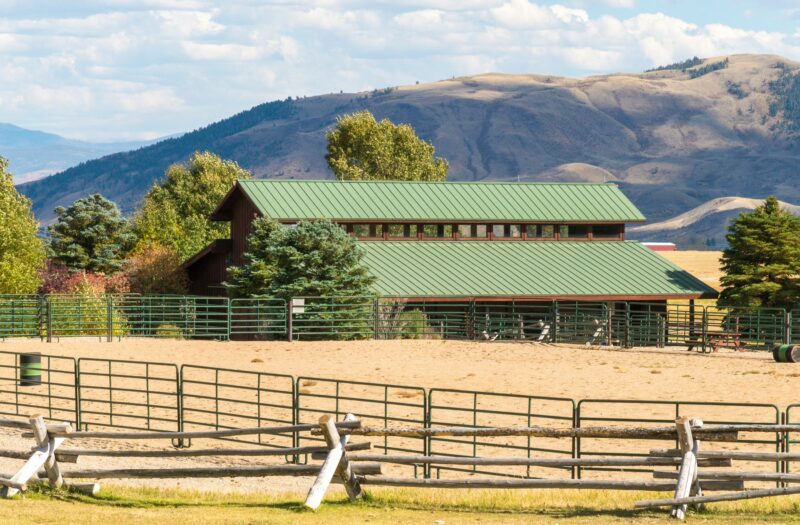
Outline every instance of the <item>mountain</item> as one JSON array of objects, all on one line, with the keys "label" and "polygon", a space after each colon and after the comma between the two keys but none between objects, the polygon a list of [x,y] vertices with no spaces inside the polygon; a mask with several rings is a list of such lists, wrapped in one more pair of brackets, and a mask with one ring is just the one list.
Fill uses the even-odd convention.
[{"label": "mountain", "polygon": [[325,161],[325,134],[338,115],[367,108],[378,117],[409,123],[451,163],[451,180],[572,180],[615,181],[654,222],[663,221],[712,199],[733,194],[759,199],[774,193],[786,201],[800,202],[800,187],[795,180],[800,157],[800,77],[800,65],[777,56],[739,55],[673,65],[670,69],[634,74],[617,74],[575,79],[533,74],[517,75],[493,73],[354,94],[341,93],[266,103],[185,135],[132,152],[120,153],[81,164],[48,178],[19,187],[33,201],[37,215],[46,221],[52,218],[52,209],[91,192],[101,192],[131,212],[151,184],[162,176],[169,164],[185,160],[194,150],[208,150],[241,163],[258,177],[295,178],[330,178]]},{"label": "mountain", "polygon": [[[713,199],[677,216],[665,221],[627,228],[626,234],[628,238],[646,241],[655,241],[674,242],[682,249],[719,249],[726,245],[725,237],[726,229],[730,219],[745,211],[750,211],[764,203],[763,199],[755,199],[739,197],[723,197]],[[800,216],[800,207],[779,200],[782,208]]]},{"label": "mountain", "polygon": [[58,172],[85,161],[113,153],[138,148],[152,143],[154,141],[138,142],[125,142],[95,143],[69,139],[50,133],[26,129],[7,123],[0,123],[0,155],[9,160],[10,170],[14,175],[15,183],[29,182]]}]

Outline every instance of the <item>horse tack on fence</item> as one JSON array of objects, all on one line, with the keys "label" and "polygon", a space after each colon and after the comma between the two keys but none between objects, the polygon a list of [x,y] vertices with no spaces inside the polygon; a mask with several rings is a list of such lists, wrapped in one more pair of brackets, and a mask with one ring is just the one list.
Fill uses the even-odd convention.
[{"label": "horse tack on fence", "polygon": [[79,423],[82,428],[98,427],[175,431],[180,430],[180,386],[177,364],[82,358],[77,363],[77,374],[79,378]]},{"label": "horse tack on fence", "polygon": [[[181,429],[186,431],[210,428],[215,430],[266,425],[291,425],[295,423],[295,382],[292,376],[286,375],[213,368],[184,364],[181,368]],[[233,438],[239,441],[271,447],[291,447],[296,445],[296,436],[290,433],[281,435],[263,434]],[[191,442],[185,442],[182,446],[190,446]]]}]

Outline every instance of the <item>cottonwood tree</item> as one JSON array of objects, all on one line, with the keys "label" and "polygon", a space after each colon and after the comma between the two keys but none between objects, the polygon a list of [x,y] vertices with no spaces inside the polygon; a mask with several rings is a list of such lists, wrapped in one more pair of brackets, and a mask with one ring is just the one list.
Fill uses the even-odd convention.
[{"label": "cottonwood tree", "polygon": [[367,110],[339,117],[336,125],[327,135],[328,142],[326,160],[338,180],[396,180],[419,181],[443,181],[447,179],[449,166],[446,160],[434,156],[435,152],[434,146],[418,137],[412,127],[406,124],[397,125],[386,119],[379,121]]},{"label": "cottonwood tree", "polygon": [[175,164],[168,168],[164,182],[153,186],[147,194],[134,218],[135,229],[141,243],[156,243],[172,248],[182,260],[187,259],[216,239],[229,237],[229,224],[209,221],[208,217],[231,188],[236,179],[251,179],[250,173],[235,162],[225,160],[209,152],[195,152],[185,164]]},{"label": "cottonwood tree", "polygon": [[50,239],[50,248],[53,258],[64,263],[71,270],[83,270],[108,274],[112,274],[119,270],[126,254],[135,242],[135,236],[128,221],[120,213],[116,204],[99,194],[95,194],[77,200],[67,208],[59,207],[55,209],[57,221],[48,228]]},{"label": "cottonwood tree", "polygon": [[289,299],[300,296],[314,297],[355,296],[371,295],[371,286],[375,281],[362,262],[363,252],[354,239],[339,226],[327,220],[304,221],[291,228],[281,226],[266,217],[254,220],[252,234],[248,237],[249,249],[245,256],[248,262],[243,266],[229,268],[229,280],[225,283],[232,295],[242,297],[262,296]]},{"label": "cottonwood tree", "polygon": [[724,250],[721,261],[724,275],[721,279],[723,289],[720,295],[720,304],[728,306],[763,307],[778,307],[791,308],[800,298],[800,218],[781,208],[777,199],[771,196],[760,206],[751,212],[744,212],[730,222],[727,236],[728,248]]},{"label": "cottonwood tree", "polygon": [[35,293],[40,285],[39,269],[43,266],[45,259],[45,250],[42,240],[37,236],[38,225],[33,215],[30,201],[18,193],[14,187],[12,174],[7,171],[8,161],[0,156],[0,294],[20,294]]}]

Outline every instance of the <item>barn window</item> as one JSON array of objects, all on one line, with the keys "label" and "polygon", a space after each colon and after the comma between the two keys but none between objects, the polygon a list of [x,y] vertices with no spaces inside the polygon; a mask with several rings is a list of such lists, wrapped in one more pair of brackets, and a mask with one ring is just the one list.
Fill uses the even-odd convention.
[{"label": "barn window", "polygon": [[615,239],[619,237],[623,230],[622,225],[618,224],[609,224],[605,225],[593,225],[593,238],[606,239]]},{"label": "barn window", "polygon": [[352,231],[355,237],[368,237],[370,233],[370,224],[352,224]]},{"label": "barn window", "polygon": [[493,238],[519,238],[521,235],[521,230],[520,225],[514,224],[496,224],[492,226]]},{"label": "barn window", "polygon": [[443,238],[452,237],[453,228],[451,224],[427,224],[423,226],[423,236],[427,238]]},{"label": "barn window", "polygon": [[586,225],[560,225],[560,239],[581,239],[588,238],[589,227]]},{"label": "barn window", "polygon": [[416,225],[402,224],[388,224],[388,231],[389,237],[400,238],[408,238],[416,235]]}]

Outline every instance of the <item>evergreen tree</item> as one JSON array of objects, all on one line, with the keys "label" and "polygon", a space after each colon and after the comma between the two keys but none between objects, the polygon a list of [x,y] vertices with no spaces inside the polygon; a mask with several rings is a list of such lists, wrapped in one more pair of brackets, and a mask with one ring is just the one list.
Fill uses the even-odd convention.
[{"label": "evergreen tree", "polygon": [[250,173],[232,161],[226,161],[209,152],[195,152],[186,165],[176,164],[168,168],[165,181],[152,187],[145,197],[140,209],[134,217],[134,225],[140,242],[144,244],[154,243],[169,247],[184,261],[216,239],[229,237],[229,224],[210,222],[208,217],[231,188],[236,180],[252,178]]},{"label": "evergreen tree", "polygon": [[37,235],[38,226],[31,209],[30,201],[18,193],[14,186],[12,176],[7,170],[8,161],[0,156],[0,294],[19,294],[36,293],[40,284],[39,269],[44,265],[45,253],[43,242]]},{"label": "evergreen tree", "polygon": [[419,138],[412,127],[406,124],[396,125],[387,119],[378,122],[370,112],[365,110],[338,118],[336,127],[327,134],[328,142],[326,160],[338,180],[398,180],[421,181],[443,181],[447,179],[449,166],[446,160],[434,157],[435,151],[433,145]]},{"label": "evergreen tree", "polygon": [[259,218],[253,222],[253,232],[249,238],[248,263],[241,267],[228,268],[230,279],[226,284],[232,295],[243,297],[261,296],[288,299],[300,296],[321,297],[373,295],[370,289],[374,279],[362,263],[363,253],[357,242],[339,226],[327,220],[304,221],[291,228],[282,227],[268,218]]},{"label": "evergreen tree", "polygon": [[722,268],[725,274],[720,281],[723,287],[719,302],[723,305],[753,307],[782,307],[789,308],[800,299],[800,219],[780,207],[776,198],[771,196],[760,206],[753,211],[743,213],[731,221],[727,234],[728,248],[723,251]]},{"label": "evergreen tree", "polygon": [[115,203],[98,194],[94,194],[77,200],[67,208],[61,207],[56,208],[57,222],[48,228],[50,239],[50,248],[54,259],[61,261],[71,270],[85,270],[107,274],[112,274],[120,269],[125,256],[132,246],[135,238],[129,223],[120,213]]}]

